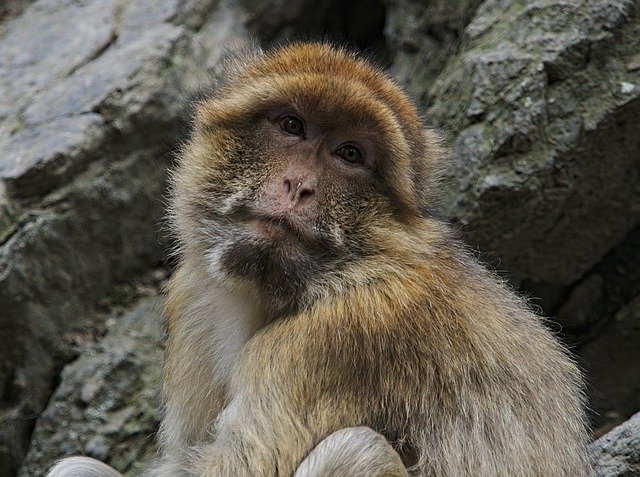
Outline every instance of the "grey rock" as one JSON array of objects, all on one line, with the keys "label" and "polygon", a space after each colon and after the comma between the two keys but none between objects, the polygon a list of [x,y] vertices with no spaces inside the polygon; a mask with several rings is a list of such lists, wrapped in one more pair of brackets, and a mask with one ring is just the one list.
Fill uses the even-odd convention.
[{"label": "grey rock", "polygon": [[[127,42],[121,45],[116,40],[109,49],[102,52],[101,55],[75,71],[60,82],[40,91],[24,111],[23,120],[26,126],[43,123],[56,118],[95,112],[100,112],[109,117],[120,112],[112,104],[105,114],[102,110],[106,101],[110,98],[115,105],[123,104],[120,96],[125,95],[137,74],[158,76],[163,67],[163,63],[169,56],[170,51],[184,34],[183,28],[169,24],[161,23],[156,28],[148,30],[138,37],[128,37]],[[144,105],[146,98],[142,97],[137,100]]]},{"label": "grey rock", "polygon": [[79,358],[62,369],[60,384],[36,424],[29,452],[18,475],[23,477],[43,475],[55,460],[72,455],[87,455],[105,461],[127,475],[137,475],[148,463],[155,453],[155,433],[158,423],[159,395],[162,367],[162,306],[158,298],[144,298],[118,319],[115,327],[96,345],[84,351]]},{"label": "grey rock", "polygon": [[387,0],[387,16],[385,26],[385,36],[388,42],[393,61],[391,69],[396,78],[424,98],[426,91],[423,85],[430,84],[442,70],[450,56],[454,55],[465,29],[482,0],[470,0],[459,2],[440,0],[426,2],[411,0]]},{"label": "grey rock", "polygon": [[591,446],[590,451],[596,465],[596,475],[600,477],[635,477],[640,475],[640,412],[630,419],[617,427],[596,441]]},{"label": "grey rock", "polygon": [[595,321],[597,304],[603,300],[605,280],[602,275],[596,273],[588,275],[582,282],[573,287],[557,314],[558,321],[564,326],[571,328],[582,328],[590,322]]},{"label": "grey rock", "polygon": [[[20,180],[21,173],[33,176],[33,182],[50,182],[52,167],[43,164],[62,155],[74,170],[81,170],[86,159],[83,154],[76,158],[72,150],[82,144],[82,134],[76,134],[96,114],[108,127],[101,130],[107,143],[114,139],[105,133],[111,130],[126,135],[132,125],[147,119],[162,122],[165,116],[171,122],[179,115],[189,92],[198,81],[206,81],[207,69],[200,67],[209,55],[217,56],[243,34],[240,30],[230,31],[226,25],[234,19],[227,17],[224,23],[205,15],[199,16],[199,23],[188,25],[174,24],[173,19],[189,16],[181,10],[193,5],[167,0],[150,4],[144,2],[90,2],[83,4],[40,0],[9,25],[10,29],[0,41],[0,48],[9,52],[0,68],[0,129],[0,149],[11,153],[0,157],[0,179]],[[188,26],[199,30],[208,21],[219,26],[229,35],[226,44],[209,45],[214,50],[200,51],[201,57],[193,57],[193,45],[203,41],[199,32],[187,31]],[[69,128],[71,137],[58,138],[50,147],[43,138],[37,136],[37,129],[54,136],[57,121],[65,121],[57,129]],[[9,193],[18,197],[43,191],[17,188],[9,188]],[[44,141],[41,150],[62,149],[49,156],[31,150],[38,141]],[[204,11],[204,6],[197,4],[192,6]],[[36,36],[24,32],[37,31]]]},{"label": "grey rock", "polygon": [[96,56],[111,43],[115,34],[113,16],[118,1],[112,0],[79,4],[69,1],[61,2],[40,0],[32,5],[20,16],[7,24],[7,31],[0,41],[0,49],[3,53],[0,57],[0,144],[10,135],[12,130],[22,127],[20,112],[31,99],[31,95],[63,78]]},{"label": "grey rock", "polygon": [[0,416],[0,442],[3,446],[3,471],[16,465],[24,451],[33,421],[46,402],[55,373],[61,362],[69,359],[73,352],[73,335],[91,323],[91,308],[93,303],[106,294],[113,284],[158,261],[162,255],[162,245],[156,237],[162,210],[159,200],[162,193],[164,170],[149,150],[141,150],[125,159],[111,163],[108,168],[97,167],[45,199],[40,207],[32,209],[19,218],[15,231],[0,249],[0,327],[4,330],[0,339],[0,380],[6,390],[2,404],[7,411]]},{"label": "grey rock", "polygon": [[[60,366],[74,355],[75,336],[95,321],[94,304],[109,293],[114,285],[163,261],[165,244],[161,232],[166,171],[177,143],[189,94],[207,80],[227,47],[246,42],[248,35],[232,5],[211,0],[105,1],[40,0],[29,4],[19,16],[9,19],[0,35],[0,164],[0,380],[0,476],[13,476],[27,447],[35,418],[43,409]],[[95,440],[96,453],[102,444]]]},{"label": "grey rock", "polygon": [[590,405],[602,414],[613,412],[628,416],[640,409],[640,342],[640,294],[614,314],[600,323],[598,334],[590,339],[585,339],[580,348],[581,356],[587,367],[590,384]]},{"label": "grey rock", "polygon": [[461,51],[452,57],[434,84],[422,84],[418,94],[430,98],[426,119],[447,132],[454,160],[447,192],[443,199],[444,213],[461,226],[468,240],[483,249],[494,252],[517,285],[524,280],[557,289],[572,285],[594,266],[640,222],[640,178],[638,162],[640,155],[640,89],[621,90],[621,83],[640,84],[640,72],[627,69],[625,59],[640,51],[640,21],[632,13],[632,1],[620,0],[609,2],[600,0],[523,2],[490,0],[483,3],[467,28]]},{"label": "grey rock", "polygon": [[[629,313],[640,294],[640,226],[635,229],[581,280],[572,287],[558,311],[558,321],[576,336],[576,351],[581,357],[580,363],[587,375],[587,391],[591,399],[590,406],[593,411],[591,419],[596,428],[617,423],[638,410],[637,390],[640,389],[640,376],[637,359],[633,354],[633,349],[640,347],[632,338],[639,335],[633,332],[635,325],[633,319],[629,320]],[[620,333],[620,327],[627,330]]]},{"label": "grey rock", "polygon": [[6,145],[6,153],[0,163],[0,179],[3,180],[11,196],[29,196],[41,194],[63,184],[65,179],[73,175],[99,143],[103,140],[104,119],[94,112],[80,115],[64,117],[39,125],[26,127],[10,137]]}]

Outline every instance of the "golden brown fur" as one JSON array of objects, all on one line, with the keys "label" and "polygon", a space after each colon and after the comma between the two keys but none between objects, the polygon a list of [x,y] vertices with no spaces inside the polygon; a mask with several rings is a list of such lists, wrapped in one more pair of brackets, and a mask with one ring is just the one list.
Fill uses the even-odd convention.
[{"label": "golden brown fur", "polygon": [[[169,286],[166,392],[165,451],[195,465],[205,475],[291,475],[306,455],[325,437],[344,427],[367,426],[385,436],[399,451],[415,475],[584,475],[587,471],[580,374],[563,349],[525,305],[462,249],[443,224],[428,214],[433,200],[433,178],[442,154],[434,135],[425,130],[414,106],[390,80],[367,63],[341,50],[313,44],[289,46],[235,67],[218,91],[199,105],[194,138],[185,149],[175,180],[175,221],[183,253],[182,265]],[[331,264],[318,276],[305,276],[292,304],[249,277],[219,271],[215,256],[215,239],[206,238],[208,204],[220,207],[219,190],[210,184],[226,184],[231,195],[250,184],[259,186],[275,174],[265,163],[262,172],[237,168],[233,151],[247,149],[244,122],[255,112],[283,102],[311,108],[319,124],[340,129],[363,123],[364,131],[376,127],[376,138],[385,150],[380,165],[390,201],[371,196],[368,207],[359,207],[351,198],[330,204],[363,229],[354,248],[337,264]],[[228,369],[221,370],[210,344],[221,330],[234,330],[237,353]],[[243,317],[234,324],[217,325],[221,314]],[[176,433],[173,413],[179,414],[180,431]],[[180,449],[190,450],[181,458]]]},{"label": "golden brown fur", "polygon": [[[432,212],[437,172],[443,155],[435,135],[424,127],[415,106],[389,78],[356,55],[321,44],[295,44],[264,54],[259,52],[230,61],[221,86],[198,105],[193,136],[183,150],[174,178],[172,217],[179,245],[180,265],[168,286],[165,414],[161,431],[161,457],[152,476],[254,476],[297,475],[406,475],[397,454],[413,476],[581,476],[588,473],[580,373],[557,341],[520,299],[471,257]],[[281,210],[276,188],[287,175],[301,178],[297,186],[307,187],[306,201],[288,204],[281,226],[295,231],[283,232],[270,222],[264,235],[256,234],[253,210]],[[314,156],[325,142],[322,135],[359,140],[373,158],[354,168],[330,154]],[[277,129],[280,110],[293,111],[308,123],[310,137],[288,138]],[[313,144],[313,128],[322,132]],[[391,451],[377,432],[399,453]]]}]

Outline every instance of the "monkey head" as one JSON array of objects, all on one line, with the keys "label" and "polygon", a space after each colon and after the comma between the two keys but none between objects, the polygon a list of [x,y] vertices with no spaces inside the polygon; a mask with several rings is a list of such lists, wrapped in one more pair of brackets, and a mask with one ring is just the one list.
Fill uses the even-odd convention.
[{"label": "monkey head", "polygon": [[197,105],[193,136],[184,149],[174,177],[173,217],[182,249],[197,248],[213,274],[252,280],[262,292],[286,309],[304,301],[306,291],[337,275],[350,262],[380,253],[390,230],[405,228],[428,212],[433,195],[430,183],[441,152],[434,134],[425,129],[415,107],[399,87],[377,69],[351,53],[323,44],[294,45],[229,61],[222,84]]}]

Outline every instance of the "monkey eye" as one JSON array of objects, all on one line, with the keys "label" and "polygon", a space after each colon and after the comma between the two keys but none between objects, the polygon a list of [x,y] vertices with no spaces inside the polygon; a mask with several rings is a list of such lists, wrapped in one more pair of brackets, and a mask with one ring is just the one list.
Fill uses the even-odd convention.
[{"label": "monkey eye", "polygon": [[338,148],[334,153],[350,164],[363,164],[364,155],[361,150],[357,147],[353,145],[345,145]]},{"label": "monkey eye", "polygon": [[293,135],[300,136],[304,136],[304,123],[298,118],[294,116],[287,116],[282,119],[280,123],[282,129],[286,132]]}]

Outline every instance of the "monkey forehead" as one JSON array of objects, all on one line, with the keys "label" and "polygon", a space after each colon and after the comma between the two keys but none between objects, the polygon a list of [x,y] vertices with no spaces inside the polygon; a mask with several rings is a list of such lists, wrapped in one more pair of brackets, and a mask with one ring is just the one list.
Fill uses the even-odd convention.
[{"label": "monkey forehead", "polygon": [[[424,126],[415,106],[403,90],[378,68],[349,51],[324,43],[296,43],[273,50],[269,53],[234,62],[228,75],[228,82],[213,97],[209,108],[201,108],[200,119],[220,124],[233,118],[236,111],[236,118],[245,119],[252,102],[255,111],[279,100],[284,104],[275,106],[297,105],[326,119],[334,127],[345,126],[339,122],[343,118],[351,125],[359,121],[365,124],[378,121],[376,125],[389,131],[395,128],[414,141],[420,137]],[[226,109],[234,102],[238,108]]]},{"label": "monkey forehead", "polygon": [[403,90],[378,68],[349,51],[324,43],[295,43],[276,50],[262,59],[251,64],[241,76],[249,78],[310,74],[328,78],[342,78],[348,81],[359,83],[373,94],[399,117],[416,129],[423,126],[415,106]]},{"label": "monkey forehead", "polygon": [[409,124],[367,87],[360,82],[342,77],[332,77],[316,74],[307,73],[301,74],[274,75],[255,79],[219,95],[208,98],[198,108],[197,120],[200,127],[207,129],[229,128],[243,125],[249,118],[263,115],[272,110],[289,110],[303,115],[304,119],[314,122],[326,131],[338,129],[361,128],[382,138],[396,156],[409,156],[412,151],[408,138],[418,136],[413,125]]}]

